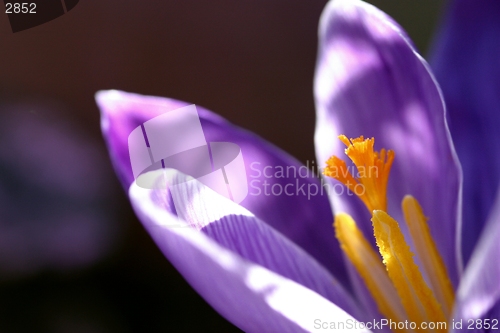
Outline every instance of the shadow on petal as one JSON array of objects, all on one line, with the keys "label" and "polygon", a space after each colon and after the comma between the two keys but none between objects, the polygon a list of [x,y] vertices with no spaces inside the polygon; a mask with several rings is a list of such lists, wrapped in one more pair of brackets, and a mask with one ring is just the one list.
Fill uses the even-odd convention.
[{"label": "shadow on petal", "polygon": [[129,195],[134,209],[147,230],[165,255],[193,287],[201,295],[223,316],[245,331],[256,332],[304,332],[312,330],[315,318],[331,318],[337,321],[345,321],[353,318],[335,305],[311,290],[261,266],[250,262],[221,246],[202,233],[184,223],[184,227],[171,227],[178,223],[179,218],[170,213],[151,196],[160,189],[150,190],[141,188],[133,183],[130,189]]},{"label": "shadow on petal", "polygon": [[[315,139],[316,151],[319,161],[326,161],[332,154],[344,158],[344,145],[336,138],[340,133],[352,138],[360,136],[375,137],[375,149],[391,149],[395,151],[395,157],[388,186],[388,212],[399,221],[403,221],[400,205],[404,195],[411,194],[419,200],[429,221],[430,228],[448,268],[453,282],[457,284],[460,267],[456,236],[460,218],[460,197],[461,179],[460,168],[446,124],[444,104],[439,88],[427,64],[415,50],[405,32],[389,17],[371,5],[358,1],[337,0],[329,3],[322,16],[320,24],[320,45],[315,80],[315,95],[317,111],[317,121]],[[352,215],[367,237],[373,234],[368,211],[354,195],[334,195],[330,198],[336,211],[345,211]],[[406,228],[402,224],[403,232],[407,234]]]},{"label": "shadow on petal", "polygon": [[[338,270],[343,264],[340,248],[334,237],[332,225],[333,217],[327,196],[319,180],[312,171],[307,169],[313,166],[305,166],[283,151],[254,134],[230,123],[221,117],[201,107],[197,108],[204,134],[207,142],[229,142],[238,145],[241,151],[246,170],[249,194],[240,204],[261,220],[273,227],[311,255],[330,271],[335,273],[341,283],[348,286],[348,281],[344,270]],[[96,99],[101,111],[101,125],[115,169],[125,189],[134,181],[128,152],[128,136],[137,126],[161,114],[188,105],[187,103],[167,98],[140,95],[113,90],[96,93]],[[283,175],[275,174],[278,169],[286,170]]]}]

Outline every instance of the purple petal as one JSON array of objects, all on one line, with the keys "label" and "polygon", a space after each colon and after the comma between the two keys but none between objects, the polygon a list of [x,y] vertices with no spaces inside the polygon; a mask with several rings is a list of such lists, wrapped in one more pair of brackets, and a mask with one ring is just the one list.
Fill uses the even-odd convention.
[{"label": "purple petal", "polygon": [[169,211],[175,212],[187,224],[200,230],[219,244],[246,259],[296,282],[314,291],[339,306],[350,314],[360,318],[361,313],[357,310],[357,306],[331,274],[314,259],[282,235],[258,219],[251,213],[237,204],[207,187],[191,177],[187,177],[176,170],[170,169],[166,171],[156,171],[161,177],[161,182],[166,185],[151,192],[152,200],[158,205]]},{"label": "purple petal", "polygon": [[495,208],[490,217],[467,266],[457,292],[454,318],[457,320],[461,319],[465,320],[468,319],[487,318],[492,311],[498,313],[500,298],[500,241],[500,196],[498,196]]},{"label": "purple petal", "polygon": [[[319,181],[311,175],[307,168],[286,153],[255,135],[231,124],[222,118],[203,108],[197,107],[203,130],[207,141],[212,142],[229,142],[237,144],[241,150],[246,169],[249,188],[249,194],[240,204],[304,249],[337,276],[342,283],[346,283],[345,271],[337,269],[343,265],[340,248],[334,238],[333,230],[331,226],[333,219],[327,196],[323,193]],[[189,105],[186,103],[166,98],[144,96],[116,91],[104,91],[98,93],[96,98],[102,112],[102,129],[116,170],[124,186],[128,188],[133,179],[127,143],[129,133],[144,122],[168,111]],[[285,171],[282,178],[274,173],[280,168]],[[283,191],[288,184],[289,195],[282,193],[278,195],[279,191]]]},{"label": "purple petal", "polygon": [[[326,161],[332,154],[345,158],[343,144],[336,138],[340,133],[352,138],[360,136],[375,137],[376,149],[386,148],[394,150],[396,155],[388,188],[388,212],[399,221],[403,221],[400,205],[404,194],[411,194],[418,199],[429,219],[431,231],[438,243],[438,247],[446,262],[453,281],[457,282],[458,272],[455,252],[459,205],[460,171],[446,125],[444,117],[444,105],[437,85],[425,62],[416,52],[404,31],[389,17],[371,5],[359,1],[337,0],[329,3],[322,16],[320,24],[320,46],[315,79],[315,95],[317,110],[317,124],[315,138],[318,161]],[[372,234],[369,214],[358,198],[336,192],[331,197],[335,210],[351,213],[368,236]]]},{"label": "purple petal", "polygon": [[435,42],[430,62],[443,91],[447,106],[451,132],[464,173],[463,251],[465,261],[469,258],[493,204],[500,179],[500,133],[497,129],[500,125],[500,44],[497,39],[500,34],[500,2],[496,0],[475,1],[471,0],[450,1],[450,8]]},{"label": "purple petal", "polygon": [[[151,197],[152,193],[158,195],[158,190],[148,190],[140,188],[135,183],[131,186],[129,194],[134,208],[144,225],[165,255],[193,287],[203,297],[222,315],[244,331],[251,332],[300,332],[311,331],[316,318],[340,321],[344,321],[352,317],[335,305],[311,290],[256,264],[251,263],[233,252],[223,248],[205,235],[189,227],[172,227],[172,225],[186,224],[167,210]],[[217,210],[207,214],[218,214]],[[213,191],[213,196],[220,196]]]}]

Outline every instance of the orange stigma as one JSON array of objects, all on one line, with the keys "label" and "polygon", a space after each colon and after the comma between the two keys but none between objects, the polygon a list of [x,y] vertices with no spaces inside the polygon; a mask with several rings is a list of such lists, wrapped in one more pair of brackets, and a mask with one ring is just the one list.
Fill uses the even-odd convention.
[{"label": "orange stigma", "polygon": [[328,159],[326,167],[322,173],[339,181],[345,185],[349,190],[353,192],[363,201],[370,213],[374,210],[381,210],[386,211],[387,207],[387,185],[390,171],[394,157],[394,151],[382,149],[378,152],[374,151],[375,138],[366,139],[362,136],[350,140],[344,135],[340,135],[339,138],[346,146],[345,152],[357,169],[357,177],[353,176],[345,162],[334,155]]}]

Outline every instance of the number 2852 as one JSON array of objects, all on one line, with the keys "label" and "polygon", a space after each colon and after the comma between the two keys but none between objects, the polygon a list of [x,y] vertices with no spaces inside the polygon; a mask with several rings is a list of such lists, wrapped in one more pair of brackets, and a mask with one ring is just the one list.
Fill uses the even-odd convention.
[{"label": "number 2852", "polygon": [[6,3],[6,13],[8,14],[12,14],[12,13],[16,14],[23,13],[36,13],[36,3]]}]

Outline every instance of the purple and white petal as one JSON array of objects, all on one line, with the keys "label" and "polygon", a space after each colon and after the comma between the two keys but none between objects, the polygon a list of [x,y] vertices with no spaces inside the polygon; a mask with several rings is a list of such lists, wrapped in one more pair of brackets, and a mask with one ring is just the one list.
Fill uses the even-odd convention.
[{"label": "purple and white petal", "polygon": [[[201,107],[197,107],[206,142],[228,142],[236,144],[240,147],[246,170],[249,192],[248,196],[240,203],[261,220],[267,223],[304,249],[337,276],[342,283],[346,283],[347,279],[344,271],[338,269],[343,265],[340,248],[335,241],[332,226],[333,217],[326,194],[317,178],[313,177],[310,171],[291,156],[257,136],[228,122],[219,116]],[[144,96],[114,90],[97,92],[96,99],[101,110],[102,118],[101,126],[116,170],[126,189],[134,180],[128,152],[128,135],[137,127],[158,115],[189,105],[187,103],[167,98]]]},{"label": "purple and white petal", "polygon": [[300,248],[271,227],[258,219],[249,211],[211,189],[192,177],[187,176],[173,169],[152,171],[148,176],[155,179],[154,189],[150,191],[150,199],[158,206],[169,212],[173,213],[189,227],[199,230],[222,246],[245,259],[272,271],[298,283],[316,292],[357,318],[363,318],[358,306],[335,278],[313,258]]},{"label": "purple and white petal", "polygon": [[[429,219],[429,224],[455,284],[459,276],[456,260],[456,231],[459,220],[460,190],[460,170],[445,120],[445,110],[439,88],[426,63],[416,51],[406,34],[391,18],[370,4],[351,0],[336,0],[329,2],[321,17],[319,32],[320,45],[314,85],[317,114],[315,141],[318,161],[326,161],[331,155],[344,156],[344,145],[336,138],[340,133],[352,138],[360,136],[375,137],[376,150],[383,148],[394,150],[396,156],[392,169],[388,187],[388,211],[397,221],[402,221],[401,201],[405,194],[411,194],[418,199]],[[331,197],[335,210],[349,212],[368,236],[372,234],[369,213],[357,197],[334,193]]]},{"label": "purple and white petal", "polygon": [[198,293],[222,315],[241,329],[248,332],[305,332],[314,330],[315,320],[343,322],[354,319],[339,307],[307,288],[256,264],[250,262],[221,246],[201,232],[189,227],[171,227],[184,224],[178,217],[168,211],[151,198],[151,190],[141,188],[134,184],[130,188],[129,195],[135,211],[164,254]]}]

